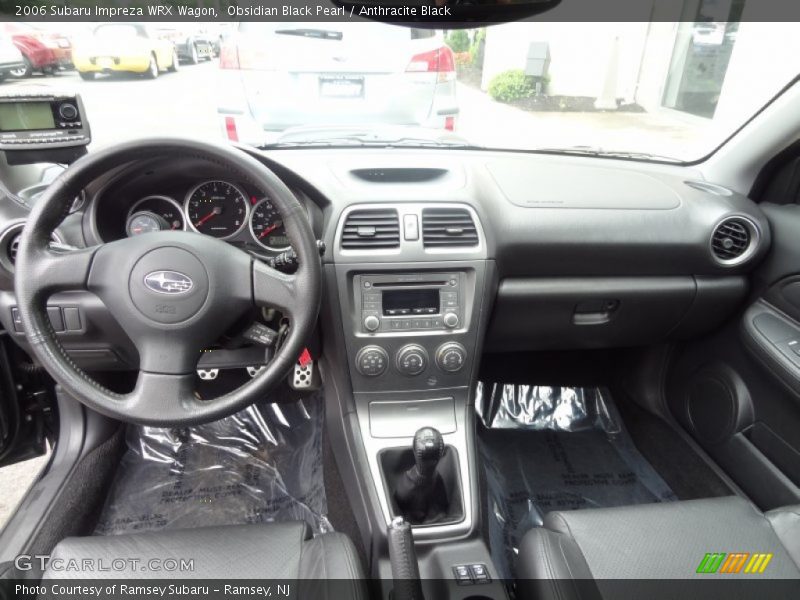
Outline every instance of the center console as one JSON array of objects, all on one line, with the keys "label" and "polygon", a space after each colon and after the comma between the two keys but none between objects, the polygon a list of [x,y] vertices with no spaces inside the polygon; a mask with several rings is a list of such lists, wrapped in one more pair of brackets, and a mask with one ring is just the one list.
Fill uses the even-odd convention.
[{"label": "center console", "polygon": [[[337,317],[341,320],[338,364],[346,364],[352,397],[346,399],[348,419],[356,431],[349,439],[358,479],[370,498],[366,504],[373,530],[384,534],[377,548],[387,545],[386,531],[399,521],[410,525],[422,579],[450,582],[456,585],[443,597],[458,598],[478,593],[486,597],[504,597],[490,586],[473,591],[468,583],[485,584],[498,578],[480,533],[478,482],[472,391],[476,378],[490,279],[494,276],[481,223],[475,211],[466,203],[406,203],[354,204],[340,215],[335,237],[329,283],[335,288]],[[387,554],[379,550],[377,575],[387,577]]]},{"label": "center console", "polygon": [[409,203],[392,205],[357,205],[344,212],[338,225],[336,245],[336,279],[348,366],[362,440],[368,459],[371,478],[379,499],[385,525],[400,516],[393,483],[399,470],[409,467],[411,442],[419,428],[430,427],[440,431],[447,451],[440,468],[451,492],[449,504],[438,518],[414,523],[414,540],[443,539],[468,535],[474,527],[476,504],[476,483],[470,390],[474,379],[487,272],[485,239],[478,217],[468,205],[446,205]]}]

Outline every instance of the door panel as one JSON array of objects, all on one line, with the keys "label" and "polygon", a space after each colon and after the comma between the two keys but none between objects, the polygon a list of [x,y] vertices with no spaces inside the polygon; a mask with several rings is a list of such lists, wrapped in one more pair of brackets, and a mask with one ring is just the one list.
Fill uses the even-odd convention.
[{"label": "door panel", "polygon": [[800,207],[793,204],[761,204],[771,226],[772,245],[769,255],[752,274],[750,298],[737,317],[715,334],[688,344],[678,350],[667,383],[667,398],[671,411],[686,428],[739,486],[764,510],[800,502]]}]

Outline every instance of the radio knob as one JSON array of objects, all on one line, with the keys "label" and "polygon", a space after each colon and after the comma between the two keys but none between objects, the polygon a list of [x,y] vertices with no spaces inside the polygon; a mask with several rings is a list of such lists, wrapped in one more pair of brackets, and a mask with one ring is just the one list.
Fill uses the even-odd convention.
[{"label": "radio knob", "polygon": [[437,350],[435,356],[436,363],[439,368],[444,371],[454,373],[460,371],[463,367],[466,361],[467,355],[466,349],[460,344],[456,342],[448,342],[441,345]]},{"label": "radio knob", "polygon": [[451,328],[456,328],[459,324],[459,318],[457,314],[452,312],[447,312],[443,317],[443,322],[446,327]]},{"label": "radio knob", "polygon": [[365,329],[369,331],[376,331],[380,326],[380,320],[377,316],[373,315],[368,315],[363,321]]},{"label": "radio knob", "polygon": [[73,121],[78,115],[78,111],[75,105],[70,103],[64,103],[60,105],[58,111],[60,116],[64,119],[68,121]]},{"label": "radio knob", "polygon": [[427,368],[428,356],[427,351],[421,346],[417,344],[410,344],[401,348],[396,355],[396,366],[399,372],[405,375],[411,376],[415,376],[421,373]]},{"label": "radio knob", "polygon": [[356,368],[358,372],[367,377],[375,377],[384,373],[388,365],[389,358],[387,352],[380,346],[371,345],[363,348],[356,354]]}]

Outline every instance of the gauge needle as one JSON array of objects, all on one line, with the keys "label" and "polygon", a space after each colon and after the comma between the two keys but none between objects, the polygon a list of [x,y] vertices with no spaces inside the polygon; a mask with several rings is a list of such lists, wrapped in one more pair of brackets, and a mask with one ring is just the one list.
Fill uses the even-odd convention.
[{"label": "gauge needle", "polygon": [[202,218],[196,223],[195,222],[195,227],[199,227],[212,218],[217,215],[221,213],[221,207],[217,206],[208,214]]},{"label": "gauge needle", "polygon": [[276,223],[267,228],[259,234],[259,239],[263,238],[270,233],[280,226],[281,222],[276,222]]}]

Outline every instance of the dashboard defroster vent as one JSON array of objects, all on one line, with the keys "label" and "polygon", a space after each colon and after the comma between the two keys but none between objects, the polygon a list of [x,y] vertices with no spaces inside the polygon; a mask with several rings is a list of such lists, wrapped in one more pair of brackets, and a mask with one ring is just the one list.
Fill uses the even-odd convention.
[{"label": "dashboard defroster vent", "polygon": [[479,244],[478,232],[471,216],[467,210],[459,208],[425,208],[422,212],[422,232],[423,244],[425,248],[447,247],[473,247]]},{"label": "dashboard defroster vent", "polygon": [[750,220],[739,217],[730,217],[723,220],[714,230],[711,240],[711,250],[718,262],[728,265],[741,263],[753,253],[756,244],[757,230]]},{"label": "dashboard defroster vent", "polygon": [[398,213],[396,209],[362,209],[353,211],[348,215],[342,231],[341,244],[342,249],[357,250],[384,249],[398,248],[400,244],[400,233]]}]

